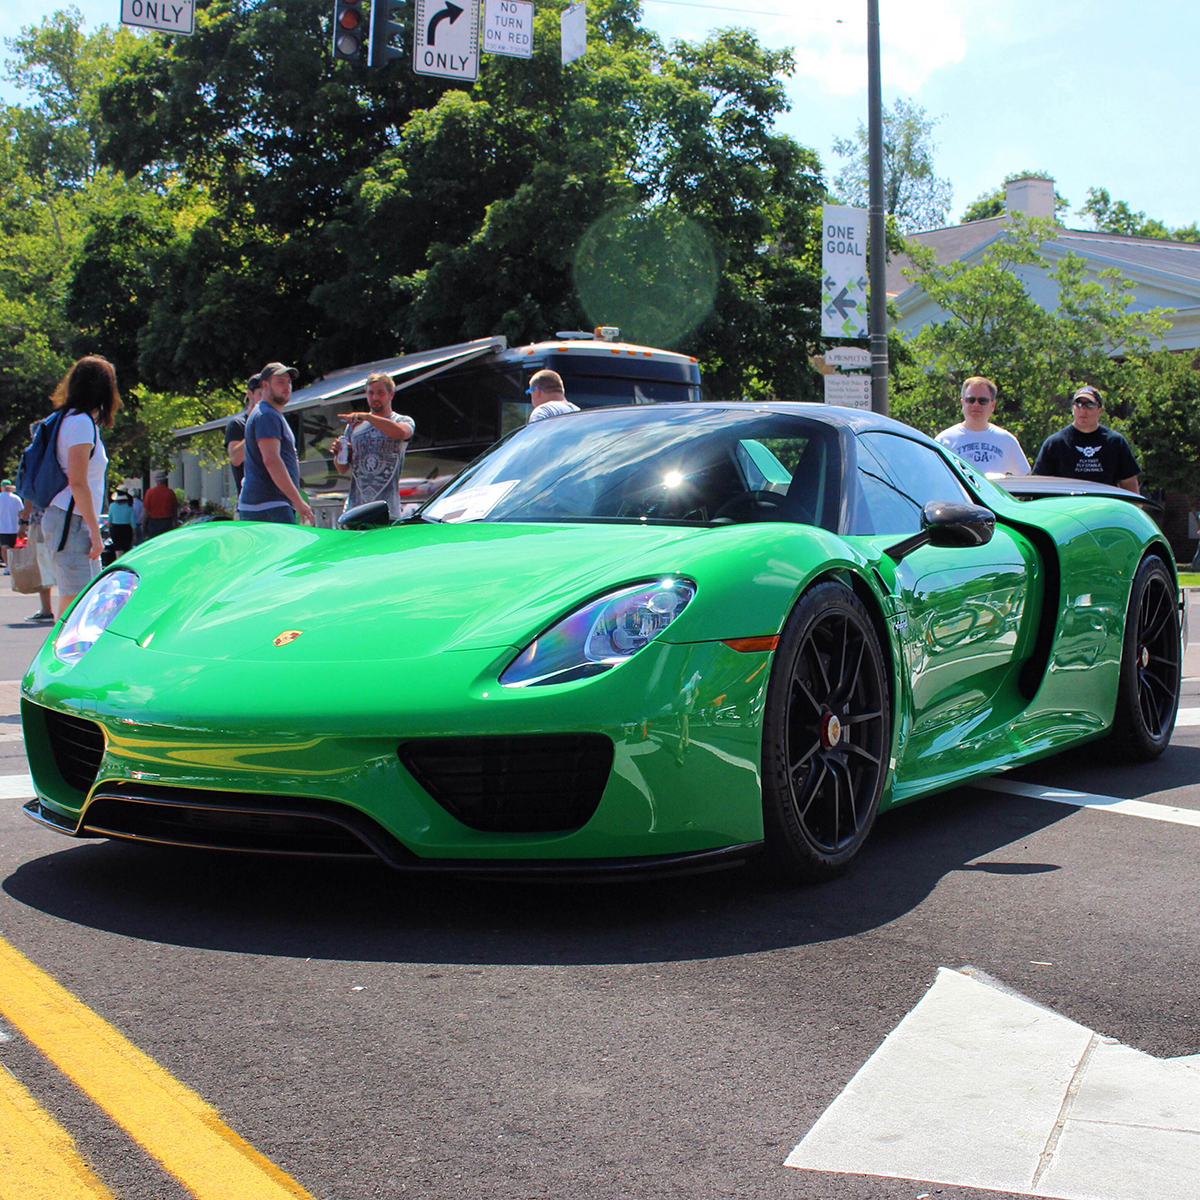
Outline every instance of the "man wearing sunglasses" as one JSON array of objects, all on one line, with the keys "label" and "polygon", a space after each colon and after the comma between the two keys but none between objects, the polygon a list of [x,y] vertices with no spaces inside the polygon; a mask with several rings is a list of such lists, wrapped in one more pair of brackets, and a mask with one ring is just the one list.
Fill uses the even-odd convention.
[{"label": "man wearing sunglasses", "polygon": [[997,390],[995,383],[986,377],[975,376],[967,379],[962,386],[961,401],[963,420],[938,434],[935,440],[989,475],[1022,475],[1030,473],[1029,463],[1016,437],[1007,431],[989,422],[995,410]]},{"label": "man wearing sunglasses", "polygon": [[1083,479],[1115,485],[1135,493],[1140,493],[1138,478],[1140,468],[1127,442],[1123,436],[1100,424],[1100,416],[1103,409],[1103,397],[1096,387],[1086,385],[1077,389],[1072,398],[1073,423],[1047,438],[1038,453],[1033,470],[1034,474]]},{"label": "man wearing sunglasses", "polygon": [[549,418],[579,411],[579,407],[566,399],[562,377],[556,372],[549,369],[538,370],[531,378],[526,392],[533,407],[526,424],[530,424]]}]

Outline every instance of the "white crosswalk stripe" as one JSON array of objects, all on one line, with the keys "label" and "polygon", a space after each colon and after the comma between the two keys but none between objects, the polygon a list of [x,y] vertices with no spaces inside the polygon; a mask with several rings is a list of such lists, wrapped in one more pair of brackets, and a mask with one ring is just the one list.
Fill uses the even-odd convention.
[{"label": "white crosswalk stripe", "polygon": [[991,778],[972,782],[968,786],[1001,793],[1017,795],[1080,807],[1095,808],[1141,818],[1200,827],[1200,810],[1189,809],[1112,796],[1087,793],[1065,788],[1044,787],[998,776]]},{"label": "white crosswalk stripe", "polygon": [[21,800],[32,799],[34,795],[34,788],[32,776],[28,773],[0,777],[0,799],[7,800]]}]

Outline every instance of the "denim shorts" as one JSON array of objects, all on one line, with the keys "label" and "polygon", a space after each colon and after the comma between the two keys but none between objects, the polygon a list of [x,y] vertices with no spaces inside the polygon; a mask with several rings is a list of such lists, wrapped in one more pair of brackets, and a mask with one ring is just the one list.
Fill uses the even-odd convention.
[{"label": "denim shorts", "polygon": [[296,520],[295,510],[289,505],[282,505],[260,510],[249,511],[238,509],[237,515],[239,520],[248,521],[263,521],[267,522],[295,524]]},{"label": "denim shorts", "polygon": [[99,574],[101,567],[100,558],[92,559],[88,557],[91,546],[90,535],[81,515],[74,513],[70,517],[67,537],[62,550],[58,549],[62,536],[66,511],[53,505],[46,510],[42,519],[42,533],[53,565],[54,579],[60,596],[78,594]]}]

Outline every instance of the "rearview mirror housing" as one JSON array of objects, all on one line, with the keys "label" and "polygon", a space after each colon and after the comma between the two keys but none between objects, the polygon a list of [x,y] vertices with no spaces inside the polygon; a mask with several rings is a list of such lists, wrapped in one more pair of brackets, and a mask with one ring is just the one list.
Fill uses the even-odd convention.
[{"label": "rearview mirror housing", "polygon": [[959,501],[930,501],[922,510],[921,530],[886,549],[885,553],[897,562],[924,544],[946,547],[967,547],[987,544],[992,539],[995,528],[995,514],[985,507]]}]

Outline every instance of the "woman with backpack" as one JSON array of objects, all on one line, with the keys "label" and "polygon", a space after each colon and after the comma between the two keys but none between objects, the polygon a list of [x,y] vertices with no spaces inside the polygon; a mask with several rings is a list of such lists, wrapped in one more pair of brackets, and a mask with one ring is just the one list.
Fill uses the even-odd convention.
[{"label": "woman with backpack", "polygon": [[99,572],[103,545],[98,515],[103,506],[108,458],[98,427],[111,428],[121,402],[113,365],[101,356],[87,356],[77,361],[55,391],[52,401],[61,412],[46,420],[59,422],[54,432],[55,456],[67,483],[50,500],[42,520],[43,535],[52,559],[58,596],[59,617]]}]

